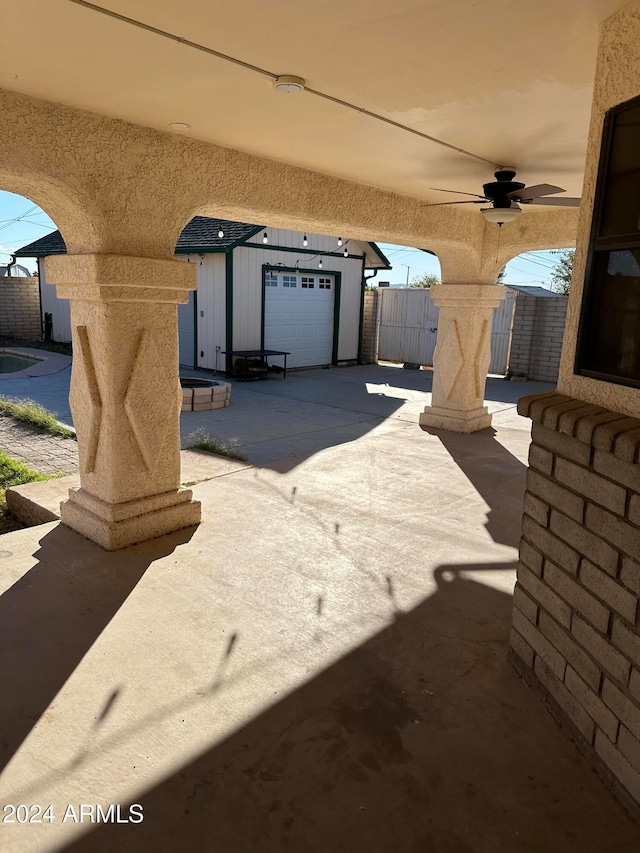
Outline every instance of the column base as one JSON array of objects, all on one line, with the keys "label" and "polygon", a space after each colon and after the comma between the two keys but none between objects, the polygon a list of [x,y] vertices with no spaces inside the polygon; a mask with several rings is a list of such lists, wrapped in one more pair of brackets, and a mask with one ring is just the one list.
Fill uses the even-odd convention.
[{"label": "column base", "polygon": [[167,534],[174,531],[199,524],[201,519],[201,503],[193,500],[191,490],[181,489],[119,504],[108,504],[81,488],[69,489],[69,498],[60,505],[61,522],[109,551],[117,550]]},{"label": "column base", "polygon": [[419,417],[419,424],[422,429],[434,428],[443,429],[459,433],[470,433],[491,427],[492,417],[485,406],[468,411],[462,411],[431,406],[427,406]]}]

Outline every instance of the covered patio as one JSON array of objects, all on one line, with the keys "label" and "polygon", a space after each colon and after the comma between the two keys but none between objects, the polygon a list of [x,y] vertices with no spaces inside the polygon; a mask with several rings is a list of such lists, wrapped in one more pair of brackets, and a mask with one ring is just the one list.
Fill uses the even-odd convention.
[{"label": "covered patio", "polygon": [[[290,436],[242,447],[248,457],[269,450],[270,459],[252,468],[221,459],[219,475],[192,488],[204,508],[201,526],[111,554],[56,523],[20,531],[3,537],[0,650],[4,684],[1,727],[5,737],[2,800],[52,804],[55,822],[3,827],[3,850],[216,850],[225,851],[430,850],[439,851],[633,850],[639,831],[506,659],[529,435],[527,422],[505,400],[493,403],[495,430],[462,437],[441,431],[423,432],[402,415],[402,405],[416,406],[423,374],[391,368],[357,368],[313,374],[289,385],[289,397],[273,395],[286,384],[278,380],[247,385],[236,405],[247,422],[270,402],[352,418],[351,426],[317,422],[318,432],[297,438],[307,442],[307,454],[285,455]],[[144,822],[118,825],[61,822],[67,805],[120,803],[124,821],[130,802],[143,805]],[[354,400],[357,376],[391,396],[368,395],[378,411],[353,422],[366,397]],[[331,408],[296,398],[312,396],[314,383],[324,390],[337,385]],[[392,399],[386,418],[378,413]]]},{"label": "covered patio", "polygon": [[[7,12],[30,38],[28,55],[17,39],[6,39],[1,80],[0,186],[36,202],[56,221],[69,253],[46,259],[46,278],[70,304],[74,357],[69,402],[78,438],[80,482],[61,504],[61,522],[11,533],[0,544],[3,749],[2,801],[51,805],[51,822],[2,824],[2,846],[17,851],[64,849],[327,850],[539,851],[636,850],[639,834],[631,814],[640,800],[640,407],[639,220],[640,4],[608,0],[424,3],[235,3],[105,0],[26,0]],[[206,482],[181,483],[177,310],[196,286],[195,265],[173,259],[178,235],[194,215],[265,224],[264,246],[271,228],[332,235],[339,253],[343,235],[431,250],[440,260],[443,282],[432,289],[439,316],[431,395],[365,379],[347,416],[333,414],[310,384],[304,400],[263,394],[259,467],[225,468]],[[524,250],[577,246],[557,394],[527,400],[521,411],[535,422],[525,482],[530,427],[509,404],[489,406],[486,395],[492,313],[505,295],[497,279],[506,262]],[[96,827],[91,804],[120,804],[125,821],[131,802],[143,804],[144,821]],[[511,657],[583,751],[581,755],[506,660],[510,624]],[[221,323],[228,344],[244,315],[228,310],[234,294],[228,277]],[[290,421],[297,403],[319,407],[303,424]],[[302,427],[279,438],[277,420]],[[84,803],[85,819],[62,816]]]}]

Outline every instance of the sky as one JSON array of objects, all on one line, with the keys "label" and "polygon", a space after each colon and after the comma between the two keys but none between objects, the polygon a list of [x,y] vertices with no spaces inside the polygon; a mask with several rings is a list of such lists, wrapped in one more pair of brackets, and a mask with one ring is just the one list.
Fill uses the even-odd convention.
[{"label": "sky", "polygon": [[[0,264],[8,263],[11,255],[15,250],[54,230],[56,226],[46,213],[27,198],[7,192],[0,191]],[[426,273],[440,275],[440,266],[437,258],[415,248],[379,243],[381,249],[393,266],[393,270],[378,272],[378,279],[404,285]],[[529,284],[550,287],[550,273],[558,258],[550,251],[536,251],[523,254],[508,263],[505,284]],[[35,259],[20,259],[19,263],[33,272],[38,268]]]},{"label": "sky", "polygon": [[[7,192],[1,190],[0,195],[0,264],[7,264],[11,259],[11,255],[16,249],[34,241],[57,228],[48,215],[32,202],[24,197]],[[28,268],[30,272],[35,272],[37,268],[36,259],[19,259],[19,263]]]},{"label": "sky", "polygon": [[[389,281],[391,285],[404,285],[425,274],[434,274],[440,277],[440,265],[437,258],[418,249],[383,243],[377,243],[379,247],[393,265],[393,270],[379,272],[377,278],[383,281]],[[558,260],[553,251],[535,251],[525,253],[515,258],[507,264],[504,284],[536,285],[551,289],[550,278],[551,272]]]}]

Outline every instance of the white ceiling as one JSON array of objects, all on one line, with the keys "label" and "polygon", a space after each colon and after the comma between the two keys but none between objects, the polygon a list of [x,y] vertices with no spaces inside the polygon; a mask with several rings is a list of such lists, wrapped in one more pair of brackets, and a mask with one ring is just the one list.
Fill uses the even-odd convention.
[{"label": "white ceiling", "polygon": [[[227,3],[192,0],[97,0],[99,5],[278,74],[300,75],[309,86],[476,153],[498,164],[515,165],[525,183],[550,182],[564,187],[570,195],[580,195],[589,118],[599,22],[625,4],[619,0],[386,0],[238,0]],[[453,199],[428,190],[433,186],[480,192],[482,183],[492,179],[493,167],[307,93],[289,96],[278,94],[265,76],[65,0],[0,0],[3,22],[11,21],[11,33],[4,32],[0,63],[0,86],[167,131],[171,122],[188,122],[193,137],[434,202]]]}]

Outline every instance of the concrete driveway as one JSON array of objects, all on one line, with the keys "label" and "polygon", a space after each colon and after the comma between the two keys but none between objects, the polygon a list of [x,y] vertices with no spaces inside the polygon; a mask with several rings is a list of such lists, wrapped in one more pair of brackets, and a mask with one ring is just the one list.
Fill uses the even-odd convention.
[{"label": "concrete driveway", "polygon": [[[512,398],[532,385],[490,384],[496,428],[467,437],[419,430],[414,417],[424,404],[426,375],[389,368],[352,368],[234,387],[230,408],[196,417],[219,438],[238,438],[255,467],[221,464],[219,475],[193,488],[204,509],[200,527],[109,555],[56,522],[12,533],[0,539],[0,664],[3,680],[0,800],[54,804],[54,823],[1,826],[3,851],[220,851],[224,853],[352,853],[357,850],[444,853],[579,853],[638,850],[639,830],[506,660],[529,425],[514,413]],[[142,805],[143,823],[61,822],[68,804],[120,804],[125,818],[131,802]]]},{"label": "concrete driveway", "polygon": [[[373,365],[354,367],[290,372],[286,380],[277,377],[255,382],[234,382],[230,406],[221,411],[183,413],[181,420],[182,445],[186,447],[195,431],[207,433],[222,443],[237,446],[250,461],[259,465],[270,465],[285,459],[293,466],[296,460],[331,446],[354,441],[385,424],[386,429],[415,429],[420,412],[430,403],[432,375],[430,370],[411,371],[400,368]],[[528,433],[528,423],[516,415],[515,408],[519,396],[553,387],[542,383],[512,383],[491,377],[487,384],[487,405],[496,415],[496,422]],[[184,371],[182,375],[211,376],[203,372]]]}]

